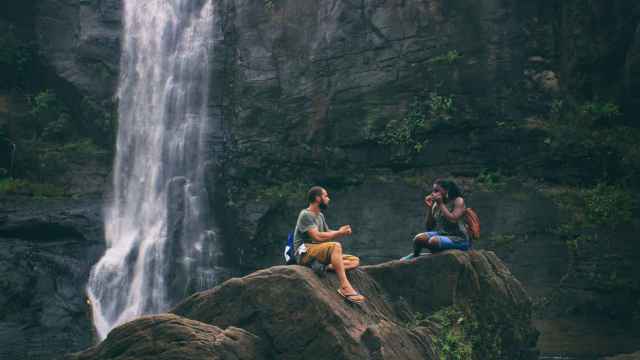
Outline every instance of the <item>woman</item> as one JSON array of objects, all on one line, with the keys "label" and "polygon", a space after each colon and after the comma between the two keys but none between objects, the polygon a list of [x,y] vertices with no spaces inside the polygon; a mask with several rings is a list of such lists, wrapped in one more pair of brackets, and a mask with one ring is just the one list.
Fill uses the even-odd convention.
[{"label": "woman", "polygon": [[432,252],[436,252],[451,249],[468,250],[470,246],[470,238],[465,221],[465,213],[466,209],[460,188],[451,180],[440,179],[435,181],[432,193],[425,198],[426,213],[425,222],[427,232],[416,235],[413,240],[414,246],[414,252],[402,258],[402,260],[408,260],[419,256],[422,249],[426,248]]}]

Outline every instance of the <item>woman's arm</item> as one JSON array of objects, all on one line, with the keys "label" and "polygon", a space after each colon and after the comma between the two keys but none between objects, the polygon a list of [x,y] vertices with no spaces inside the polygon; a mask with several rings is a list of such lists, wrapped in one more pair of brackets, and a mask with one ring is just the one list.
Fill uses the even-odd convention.
[{"label": "woman's arm", "polygon": [[464,215],[465,211],[465,206],[464,201],[462,197],[457,197],[454,202],[454,207],[453,211],[449,211],[444,202],[439,202],[438,206],[439,206],[443,216],[451,222],[456,222]]},{"label": "woman's arm", "polygon": [[424,221],[426,230],[429,231],[433,230],[434,226],[435,226],[434,221],[435,220],[433,216],[433,207],[434,201],[431,195],[430,195],[425,198],[425,203],[426,211]]}]

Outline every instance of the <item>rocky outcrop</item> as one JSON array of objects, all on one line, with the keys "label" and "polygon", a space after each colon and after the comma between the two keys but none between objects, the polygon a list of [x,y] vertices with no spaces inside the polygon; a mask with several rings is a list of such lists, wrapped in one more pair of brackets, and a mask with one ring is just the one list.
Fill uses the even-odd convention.
[{"label": "rocky outcrop", "polygon": [[640,352],[636,352],[636,353],[629,354],[625,354],[611,357],[606,357],[605,360],[636,360],[640,359]]},{"label": "rocky outcrop", "polygon": [[[349,305],[336,293],[337,281],[333,274],[319,279],[310,269],[297,266],[281,266],[262,270],[242,278],[234,278],[213,289],[193,295],[174,308],[171,315],[154,316],[135,320],[114,330],[101,345],[73,356],[69,359],[123,359],[133,354],[143,359],[161,353],[177,357],[201,358],[354,359],[435,359],[448,350],[441,346],[446,335],[457,336],[458,347],[468,343],[475,359],[534,359],[536,354],[533,350],[537,335],[530,323],[531,303],[524,289],[492,252],[450,252],[406,262],[391,262],[349,272],[354,284],[369,299],[363,306]],[[452,322],[440,322],[453,307],[460,311]],[[465,329],[474,329],[473,336],[466,337]],[[454,326],[457,330],[448,329],[446,324]]]},{"label": "rocky outcrop", "polygon": [[102,239],[101,205],[99,199],[85,200],[35,200],[24,197],[16,198],[0,197],[0,359],[50,359],[71,349],[80,350],[90,345],[93,340],[93,330],[85,290],[85,286],[90,269],[105,248]]},{"label": "rocky outcrop", "polygon": [[120,0],[81,1],[61,0],[41,0],[35,2],[34,9],[36,13],[35,30],[40,54],[46,63],[54,69],[56,75],[72,85],[73,91],[96,100],[110,99],[114,96],[119,74],[120,52],[120,36],[122,29],[122,4]]},{"label": "rocky outcrop", "polygon": [[204,323],[183,318],[175,315],[168,314],[142,318],[126,324],[114,330],[109,336],[109,340],[96,347],[81,354],[69,357],[76,360],[111,359],[123,359],[127,358],[144,359],[189,359],[260,360],[265,359],[263,346],[261,340],[254,335],[242,329],[230,327],[225,330]]}]

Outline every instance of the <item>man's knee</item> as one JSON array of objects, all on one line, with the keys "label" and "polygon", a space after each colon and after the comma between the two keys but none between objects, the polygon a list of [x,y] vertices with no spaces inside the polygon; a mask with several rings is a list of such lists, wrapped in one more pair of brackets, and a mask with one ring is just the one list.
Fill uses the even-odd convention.
[{"label": "man's knee", "polygon": [[337,242],[328,242],[327,245],[328,246],[331,248],[332,253],[335,252],[343,253],[342,252],[342,247],[341,243]]}]

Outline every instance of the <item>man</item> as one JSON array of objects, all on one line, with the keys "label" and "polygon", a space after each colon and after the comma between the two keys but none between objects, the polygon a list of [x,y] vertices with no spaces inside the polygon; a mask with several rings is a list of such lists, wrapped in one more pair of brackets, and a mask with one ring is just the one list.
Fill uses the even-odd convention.
[{"label": "man", "polygon": [[294,245],[298,265],[310,266],[314,261],[324,265],[328,265],[328,269],[336,272],[340,283],[339,294],[349,301],[356,303],[361,303],[365,301],[365,297],[358,293],[352,286],[346,276],[346,270],[353,269],[359,265],[359,259],[355,256],[343,254],[341,244],[335,240],[353,234],[350,225],[341,226],[338,230],[330,230],[321,211],[327,209],[330,199],[327,191],[321,187],[312,187],[308,193],[308,207],[300,212],[294,233]]}]

